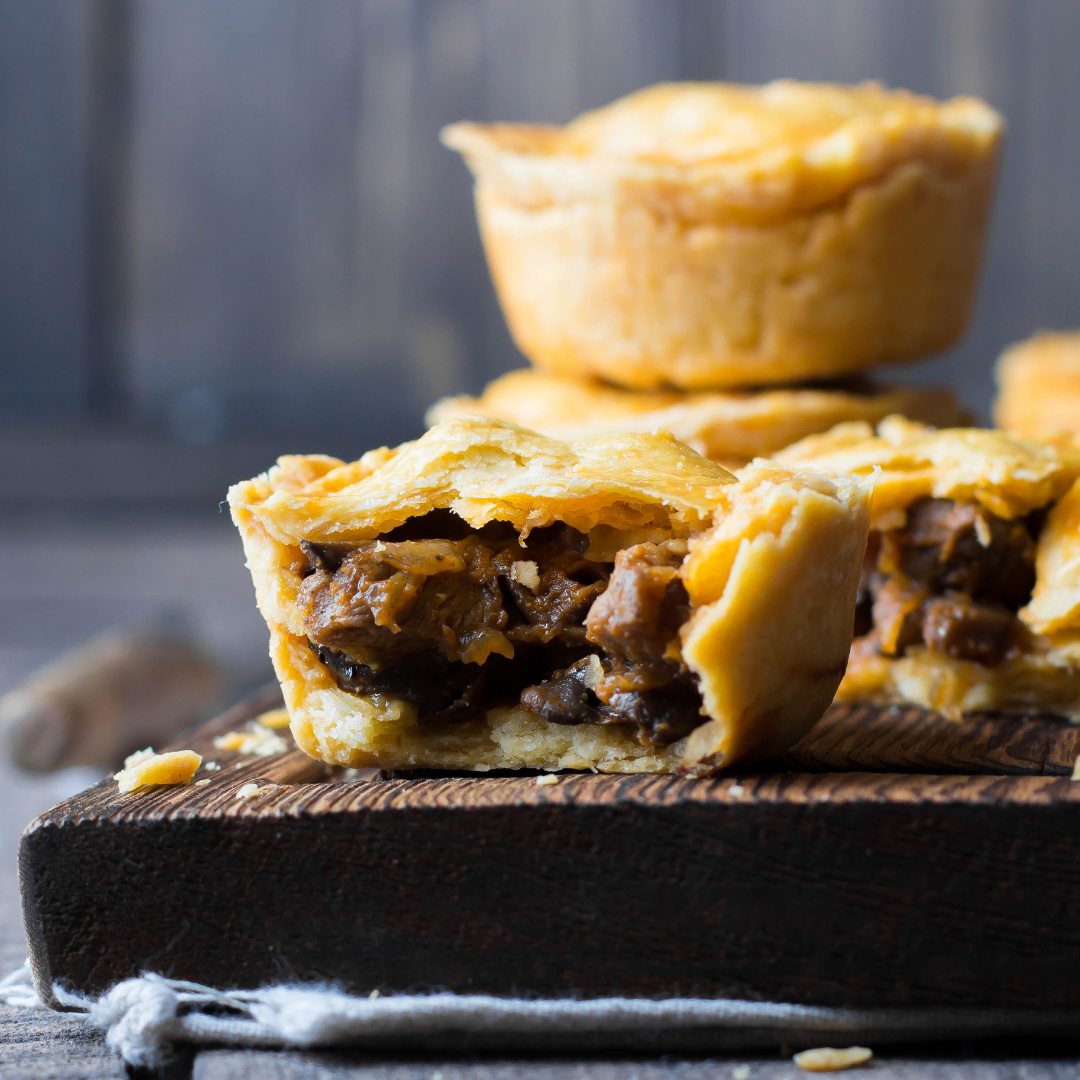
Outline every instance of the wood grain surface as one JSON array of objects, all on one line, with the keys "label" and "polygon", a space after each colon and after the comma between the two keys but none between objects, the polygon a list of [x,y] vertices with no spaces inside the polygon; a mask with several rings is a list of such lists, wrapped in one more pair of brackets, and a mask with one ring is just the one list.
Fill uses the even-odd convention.
[{"label": "wood grain surface", "polygon": [[972,716],[961,722],[950,721],[936,713],[911,706],[834,705],[806,738],[774,765],[786,770],[916,772],[974,774],[1015,774],[1070,775],[1080,750],[1080,728],[1062,719],[992,715]]},{"label": "wood grain surface", "polygon": [[[360,992],[439,986],[458,991],[554,994],[726,995],[836,1005],[990,1004],[1035,1008],[1080,1004],[1080,788],[1065,777],[1075,750],[1075,729],[1050,722],[985,719],[958,726],[914,710],[835,709],[784,764],[734,777],[563,775],[553,786],[537,786],[533,776],[428,776],[346,779],[295,750],[264,759],[212,749],[212,739],[278,702],[273,688],[180,741],[222,764],[208,786],[160,788],[121,795],[108,779],[30,823],[19,851],[26,924],[40,993],[58,978],[77,990],[97,991],[145,969],[222,986],[253,987],[276,979],[336,980]],[[239,788],[254,781],[261,789],[254,799],[237,799]]]}]

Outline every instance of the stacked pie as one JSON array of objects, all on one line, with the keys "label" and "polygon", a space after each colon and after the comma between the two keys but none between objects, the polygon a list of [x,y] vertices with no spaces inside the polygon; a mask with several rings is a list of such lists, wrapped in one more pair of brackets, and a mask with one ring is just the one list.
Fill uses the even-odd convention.
[{"label": "stacked pie", "polygon": [[937,427],[963,423],[967,418],[950,391],[879,385],[867,374],[877,365],[915,360],[953,344],[963,332],[970,312],[993,192],[1002,121],[990,107],[971,97],[942,102],[873,84],[846,87],[781,81],[758,87],[700,83],[653,86],[561,126],[455,123],[443,131],[443,142],[462,153],[475,176],[475,206],[491,273],[513,338],[535,369],[504,375],[476,398],[446,398],[428,414],[432,423],[463,415],[496,415],[557,437],[664,429],[717,461],[736,465],[841,422],[878,420],[897,412]]}]

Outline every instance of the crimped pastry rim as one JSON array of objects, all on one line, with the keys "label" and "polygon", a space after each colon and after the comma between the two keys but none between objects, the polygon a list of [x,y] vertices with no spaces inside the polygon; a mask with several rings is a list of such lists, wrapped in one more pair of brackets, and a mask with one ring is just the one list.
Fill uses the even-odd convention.
[{"label": "crimped pastry rim", "polygon": [[657,93],[694,93],[698,84],[661,83],[580,116],[564,127],[542,124],[457,122],[444,127],[439,136],[444,145],[463,154],[479,183],[496,188],[503,197],[539,208],[547,204],[617,192],[645,197],[658,204],[676,203],[682,212],[756,220],[810,212],[833,203],[860,186],[881,181],[896,168],[915,160],[934,162],[942,172],[962,172],[974,166],[994,166],[1005,123],[999,113],[976,97],[958,97],[942,102],[902,90],[886,91],[874,82],[853,87],[778,80],[761,86],[743,87],[733,84],[704,84],[764,94],[775,88],[792,86],[852,94],[876,91],[896,104],[878,116],[867,111],[803,146],[771,146],[743,159],[663,160],[662,156],[619,155],[603,149],[571,149],[569,133],[617,108],[632,108],[635,101]]}]

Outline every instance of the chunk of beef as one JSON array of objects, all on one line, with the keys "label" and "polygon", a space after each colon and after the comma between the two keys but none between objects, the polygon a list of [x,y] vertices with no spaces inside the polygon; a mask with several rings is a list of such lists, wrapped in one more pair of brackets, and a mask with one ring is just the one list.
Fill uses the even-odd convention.
[{"label": "chunk of beef", "polygon": [[[698,688],[678,657],[677,632],[690,613],[690,602],[676,570],[684,553],[670,545],[642,544],[619,553],[614,567],[585,559],[588,537],[564,524],[532,531],[524,545],[501,522],[463,536],[437,512],[404,524],[380,540],[357,544],[302,544],[311,568],[299,591],[310,645],[343,688],[360,693],[385,693],[411,701],[425,720],[463,720],[500,700],[516,700],[551,723],[633,724],[642,743],[666,746],[703,722]],[[366,665],[353,657],[371,655],[379,662]],[[594,654],[597,645],[604,649],[602,669]],[[453,540],[431,534],[441,529],[453,533]]]},{"label": "chunk of beef", "polygon": [[508,622],[491,548],[472,537],[462,541],[433,540],[389,543],[377,541],[356,545],[332,573],[319,568],[302,582],[299,597],[309,639],[318,644],[338,647],[349,645],[371,648],[390,660],[421,651],[438,650],[448,659],[481,663],[493,652],[512,656],[512,647],[501,632]]},{"label": "chunk of beef", "polygon": [[923,638],[923,606],[931,595],[926,585],[897,574],[888,576],[877,574],[871,579],[870,587],[873,598],[872,615],[878,646],[881,653],[891,656],[902,655],[908,646],[921,642]]},{"label": "chunk of beef", "polygon": [[603,649],[602,675],[598,675],[595,662],[586,659],[522,693],[522,705],[554,723],[634,724],[638,740],[645,745],[669,745],[705,722],[701,709],[701,697],[694,680],[671,647],[677,641],[679,629],[689,616],[691,604],[677,571],[682,556],[662,545],[641,544],[619,552],[606,590],[592,605],[586,620],[587,639]]},{"label": "chunk of beef", "polygon": [[1016,620],[1012,612],[1004,606],[978,603],[961,594],[930,600],[926,605],[923,621],[922,634],[927,647],[959,659],[972,661],[989,666],[997,665],[1005,658],[1013,637]]},{"label": "chunk of beef", "polygon": [[520,705],[549,722],[564,725],[575,725],[585,723],[599,724],[603,722],[597,700],[592,690],[586,683],[590,661],[586,658],[563,670],[559,670],[541,683],[523,690],[520,697]]},{"label": "chunk of beef", "polygon": [[[417,536],[413,539],[372,541],[358,545],[301,543],[311,568],[299,594],[309,638],[318,644],[376,649],[391,661],[414,652],[438,649],[449,659],[481,663],[494,652],[508,657],[512,652],[510,641],[545,644],[557,638],[570,645],[585,645],[584,620],[590,605],[606,586],[608,567],[583,558],[587,537],[564,524],[534,531],[523,549],[513,529],[498,521],[461,539],[449,540],[422,536],[434,528],[450,527],[442,518],[450,512],[437,511],[406,523],[387,536]],[[515,565],[535,567],[535,581],[526,582],[515,572]]]},{"label": "chunk of beef", "polygon": [[333,672],[340,688],[364,694],[381,693],[404,699],[415,705],[421,718],[429,720],[445,720],[466,719],[476,714],[483,703],[485,684],[488,674],[486,666],[470,665],[450,661],[438,651],[428,651],[403,658],[399,663],[380,671],[352,659],[344,652],[308,641],[309,646],[317,655],[321,663]]},{"label": "chunk of beef", "polygon": [[690,614],[689,598],[678,574],[680,558],[659,545],[646,542],[618,552],[607,590],[593,603],[586,620],[587,637],[611,656],[635,664],[666,662],[669,646]]},{"label": "chunk of beef", "polygon": [[332,673],[341,689],[364,694],[380,693],[407,700],[416,706],[419,720],[428,723],[464,721],[480,714],[494,704],[517,702],[523,686],[542,682],[560,670],[572,665],[581,658],[581,651],[555,645],[544,648],[525,646],[517,648],[513,659],[494,654],[482,665],[449,660],[437,650],[408,655],[389,666],[378,670],[357,661],[342,651],[308,642],[309,646]]},{"label": "chunk of beef", "polygon": [[[506,549],[497,556],[496,564],[512,597],[514,605],[527,621],[509,628],[506,635],[513,641],[546,643],[558,637],[569,643],[585,644],[584,620],[593,602],[607,587],[608,570],[603,564],[588,561],[577,554],[535,550],[530,547],[524,552]],[[535,581],[525,581],[522,573],[515,573],[515,566],[524,563],[535,568]]]},{"label": "chunk of beef", "polygon": [[702,702],[699,690],[688,675],[684,675],[659,689],[615,694],[607,707],[611,715],[625,718],[636,725],[638,741],[645,745],[668,745],[677,741],[704,723],[709,718],[702,713]]},{"label": "chunk of beef", "polygon": [[[1002,662],[1021,631],[1015,614],[1030,598],[1035,578],[1035,542],[1040,522],[1039,514],[1016,520],[1001,519],[973,503],[927,498],[909,507],[905,528],[879,534],[872,570],[865,565],[856,612],[856,634],[869,632],[866,615],[869,609],[876,648],[884,655],[898,656],[916,642],[953,657],[991,666]],[[868,561],[875,545],[868,545]]]},{"label": "chunk of beef", "polygon": [[939,593],[949,590],[964,593],[976,600],[998,602],[1016,610],[1029,600],[1035,579],[1035,543],[1024,519],[1008,520],[995,516],[976,504],[927,497],[909,507],[906,528],[885,533],[879,568],[887,572],[898,571]]},{"label": "chunk of beef", "polygon": [[566,725],[587,724],[634,724],[638,741],[645,745],[670,745],[704,723],[707,718],[702,715],[700,694],[688,674],[682,673],[659,689],[621,690],[611,694],[606,702],[600,700],[594,688],[590,667],[595,662],[585,658],[536,686],[529,687],[521,694],[521,705],[549,722]]}]

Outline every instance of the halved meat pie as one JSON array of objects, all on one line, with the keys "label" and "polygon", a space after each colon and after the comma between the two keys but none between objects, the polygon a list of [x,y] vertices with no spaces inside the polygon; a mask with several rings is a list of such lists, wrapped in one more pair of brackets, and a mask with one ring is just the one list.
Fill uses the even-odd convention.
[{"label": "halved meat pie", "polygon": [[809,437],[775,456],[788,465],[873,479],[871,533],[863,567],[851,660],[837,696],[843,700],[912,701],[956,718],[969,711],[1045,712],[1080,718],[1080,484],[1080,456],[1068,449],[1019,439],[982,429],[935,430],[893,416],[882,422],[876,436],[867,423],[840,425],[827,434]]},{"label": "halved meat pie", "polygon": [[233,487],[229,497],[271,636],[271,651],[299,745],[314,756],[341,765],[480,770],[515,768],[709,772],[741,758],[774,754],[798,740],[824,711],[844,671],[868,517],[865,485],[765,466],[739,480],[665,434],[617,436],[567,445],[497,420],[458,419],[437,426],[416,442],[374,452],[350,465],[325,457],[284,457],[267,475]]}]

